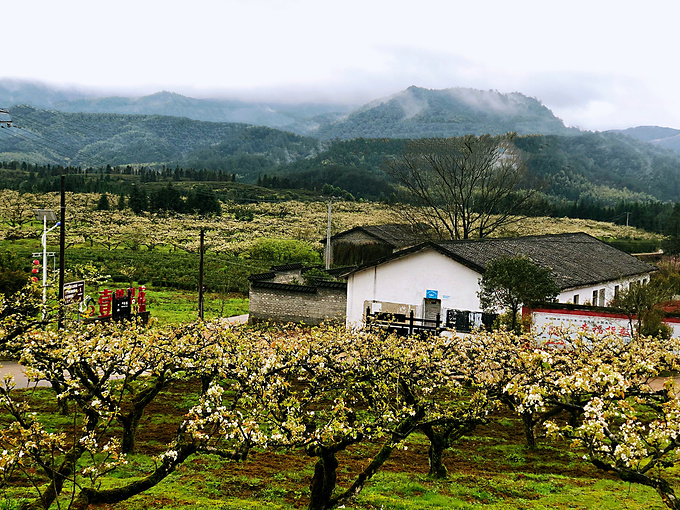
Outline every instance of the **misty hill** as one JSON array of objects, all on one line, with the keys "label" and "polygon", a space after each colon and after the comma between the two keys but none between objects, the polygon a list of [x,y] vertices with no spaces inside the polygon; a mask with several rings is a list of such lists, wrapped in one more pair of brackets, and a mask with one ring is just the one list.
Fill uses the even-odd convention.
[{"label": "misty hill", "polygon": [[318,121],[329,122],[349,113],[354,107],[337,103],[322,103],[250,102],[220,98],[204,99],[193,98],[166,91],[139,97],[112,96],[108,97],[74,89],[65,89],[34,82],[14,80],[0,80],[0,107],[10,107],[22,104],[44,109],[51,109],[72,113],[108,113],[173,116],[212,122],[226,122],[243,123],[278,128],[289,127],[291,131],[302,133],[318,127]]},{"label": "misty hill", "polygon": [[71,101],[83,97],[83,93],[74,89],[69,89],[51,86],[37,82],[8,79],[0,80],[0,107],[7,108],[20,104],[27,104],[42,108],[52,108],[58,103]]},{"label": "misty hill", "polygon": [[617,130],[612,132],[618,132],[639,140],[651,143],[658,146],[680,153],[680,130],[672,128],[653,126],[640,126],[638,127],[630,128],[623,130]]},{"label": "misty hill", "polygon": [[512,131],[522,134],[568,134],[578,132],[566,128],[561,120],[537,100],[518,93],[504,94],[494,91],[485,91],[463,88],[432,90],[413,86],[388,98],[372,102],[353,112],[344,119],[323,125],[311,134],[322,139],[378,138],[383,137],[394,138],[450,137],[471,134],[502,134]]},{"label": "misty hill", "polygon": [[159,166],[164,165],[176,165],[235,173],[243,177],[256,176],[263,171],[319,152],[319,144],[317,140],[267,128],[243,124],[202,122],[178,117],[134,115],[69,113],[41,110],[27,106],[19,106],[10,109],[15,128],[0,128],[0,161],[18,160],[34,163],[80,166],[131,165]]},{"label": "misty hill", "polygon": [[227,99],[197,99],[166,91],[140,97],[101,97],[74,90],[59,89],[29,82],[0,81],[0,108],[22,104],[74,113],[108,113],[173,116],[212,122],[234,122],[265,126],[323,139],[381,138],[401,138],[443,137],[485,133],[498,134],[514,131],[520,134],[570,134],[578,131],[568,128],[537,100],[518,93],[507,94],[464,88],[432,90],[413,86],[389,97],[375,100],[359,108],[341,104],[323,103],[250,102]]},{"label": "misty hill", "polygon": [[165,91],[137,98],[121,97],[86,98],[56,102],[53,107],[61,111],[70,112],[135,114],[175,116],[204,121],[242,123],[278,128],[297,126],[296,131],[306,131],[308,126],[313,126],[308,119],[329,116],[334,118],[348,112],[351,108],[343,105],[306,103],[294,104],[250,102],[222,99],[197,99],[170,92]]}]

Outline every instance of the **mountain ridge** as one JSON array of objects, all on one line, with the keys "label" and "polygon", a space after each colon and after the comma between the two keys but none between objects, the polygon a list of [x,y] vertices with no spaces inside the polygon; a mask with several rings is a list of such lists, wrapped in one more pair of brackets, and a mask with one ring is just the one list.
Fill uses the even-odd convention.
[{"label": "mountain ridge", "polygon": [[39,84],[12,82],[9,86],[0,79],[0,106],[7,107],[15,106],[17,101],[39,108],[46,108],[71,113],[157,114],[213,122],[236,122],[264,126],[328,140],[337,138],[348,139],[359,137],[400,137],[458,136],[469,133],[476,134],[516,131],[520,134],[566,134],[573,131],[537,100],[516,92],[507,94],[460,87],[444,89],[429,89],[413,86],[385,97],[375,99],[363,105],[347,105],[338,103],[304,102],[295,103],[275,102],[250,102],[236,99],[194,98],[166,90],[138,97],[116,96],[94,96],[75,90],[52,89]]}]

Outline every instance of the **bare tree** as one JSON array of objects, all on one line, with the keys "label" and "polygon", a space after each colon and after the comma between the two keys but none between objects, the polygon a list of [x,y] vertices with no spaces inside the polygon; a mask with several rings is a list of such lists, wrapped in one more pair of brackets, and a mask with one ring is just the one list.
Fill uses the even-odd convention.
[{"label": "bare tree", "polygon": [[412,207],[404,207],[402,211],[407,221],[415,225],[426,225],[429,230],[440,239],[465,239],[475,236],[483,237],[488,236],[501,227],[517,220],[516,215],[522,206],[526,205],[536,191],[523,187],[526,179],[526,166],[519,151],[514,145],[515,133],[499,136],[476,136],[470,135],[458,138],[439,138],[415,140],[409,143],[401,156],[387,161],[385,171],[406,188]]}]

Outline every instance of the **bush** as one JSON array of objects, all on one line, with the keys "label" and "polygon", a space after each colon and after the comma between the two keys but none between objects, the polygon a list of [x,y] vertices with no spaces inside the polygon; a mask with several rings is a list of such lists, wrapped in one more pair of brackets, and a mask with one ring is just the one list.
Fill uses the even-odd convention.
[{"label": "bush", "polygon": [[627,253],[647,253],[656,252],[660,247],[658,240],[650,239],[637,240],[635,239],[611,239],[607,240],[605,239],[606,242],[618,249]]},{"label": "bush", "polygon": [[245,255],[250,258],[259,260],[273,264],[280,264],[300,262],[312,265],[321,263],[321,258],[319,253],[308,242],[288,239],[259,239],[252,247],[247,250]]}]

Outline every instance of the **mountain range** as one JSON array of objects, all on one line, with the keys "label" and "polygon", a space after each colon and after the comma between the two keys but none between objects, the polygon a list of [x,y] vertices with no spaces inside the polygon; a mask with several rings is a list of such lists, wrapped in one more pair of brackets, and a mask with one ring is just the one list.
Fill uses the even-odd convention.
[{"label": "mountain range", "polygon": [[413,86],[391,96],[375,100],[363,106],[334,103],[318,103],[248,102],[226,99],[196,99],[165,91],[141,97],[98,97],[74,90],[56,89],[36,83],[11,81],[0,82],[0,107],[10,107],[22,104],[69,113],[107,113],[174,116],[203,121],[241,123],[270,127],[324,140],[380,137],[403,138],[438,136],[458,136],[470,133],[486,133],[499,134],[512,131],[522,134],[567,134],[571,131],[536,99],[519,93],[503,94],[496,91],[484,91],[462,88],[432,90]]},{"label": "mountain range", "polygon": [[25,161],[30,163],[85,167],[134,165],[154,168],[180,166],[235,174],[240,182],[266,181],[318,189],[326,183],[370,199],[391,192],[380,169],[384,158],[399,154],[408,138],[445,137],[514,131],[520,135],[516,144],[527,154],[530,171],[544,182],[544,191],[570,201],[585,196],[593,198],[676,200],[680,192],[680,154],[680,130],[647,126],[615,132],[595,133],[569,128],[538,100],[517,92],[509,94],[461,88],[431,90],[414,86],[390,96],[359,106],[313,103],[291,104],[191,98],[165,91],[142,97],[95,97],[75,90],[55,89],[39,84],[0,80],[0,107],[9,107],[14,126],[0,129],[0,161]]},{"label": "mountain range", "polygon": [[611,131],[624,134],[639,140],[646,142],[680,153],[680,129],[676,129],[664,127],[652,126],[641,126],[630,128],[623,130]]}]

